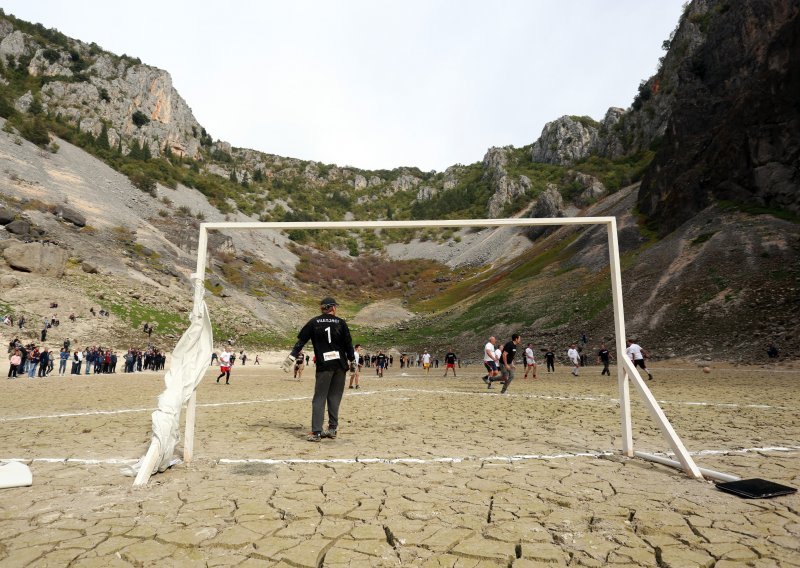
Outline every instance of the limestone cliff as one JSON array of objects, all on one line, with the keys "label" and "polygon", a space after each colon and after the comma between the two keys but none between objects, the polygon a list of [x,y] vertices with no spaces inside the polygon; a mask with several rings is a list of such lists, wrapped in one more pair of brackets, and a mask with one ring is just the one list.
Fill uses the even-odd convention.
[{"label": "limestone cliff", "polygon": [[702,21],[706,37],[693,56],[685,59],[679,69],[671,115],[664,142],[643,181],[639,199],[639,208],[659,225],[661,232],[669,232],[714,201],[725,200],[745,205],[771,208],[800,214],[800,79],[800,3],[788,0],[755,0],[748,2],[709,2],[708,18]]},{"label": "limestone cliff", "polygon": [[[5,67],[24,68],[30,76],[42,80],[41,101],[44,111],[56,115],[97,137],[106,124],[109,144],[113,147],[120,145],[124,152],[135,139],[142,146],[147,145],[152,155],[157,156],[169,149],[172,154],[197,158],[206,132],[194,117],[190,108],[173,86],[171,76],[166,71],[142,64],[136,59],[117,56],[103,51],[98,47],[49,31],[50,36],[59,42],[46,41],[48,37],[36,37],[14,27],[14,21],[3,15],[0,19],[0,61]],[[29,92],[17,101],[18,110],[27,111],[32,99]]]}]

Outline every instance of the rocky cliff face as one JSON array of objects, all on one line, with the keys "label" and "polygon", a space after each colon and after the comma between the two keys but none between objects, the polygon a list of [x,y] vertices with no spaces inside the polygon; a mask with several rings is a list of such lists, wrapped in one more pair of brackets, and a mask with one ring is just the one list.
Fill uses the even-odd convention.
[{"label": "rocky cliff face", "polygon": [[533,145],[531,151],[531,159],[536,162],[566,165],[588,156],[591,148],[596,142],[598,134],[598,123],[587,117],[578,117],[564,116],[556,120],[546,124],[539,139]]},{"label": "rocky cliff face", "polygon": [[754,0],[750,2],[708,2],[707,18],[702,21],[707,38],[693,55],[684,60],[679,69],[674,102],[662,149],[658,152],[643,181],[639,201],[640,210],[657,222],[663,233],[669,232],[716,200],[725,200],[800,213],[800,106],[800,3],[787,0]]},{"label": "rocky cliff face", "polygon": [[[5,66],[24,67],[30,76],[48,78],[41,91],[41,102],[45,111],[61,117],[96,137],[106,124],[110,146],[115,147],[120,143],[124,152],[135,139],[142,146],[147,144],[153,156],[158,156],[167,149],[174,154],[197,158],[205,131],[194,117],[190,108],[173,86],[169,73],[125,57],[120,57],[101,51],[97,46],[66,38],[62,41],[62,45],[47,44],[18,29],[7,19],[0,17],[0,60]],[[33,100],[31,93],[19,97],[16,105],[19,110],[26,111]]]},{"label": "rocky cliff face", "polygon": [[614,160],[650,149],[659,144],[665,133],[672,111],[678,86],[680,82],[679,70],[686,60],[690,60],[706,40],[705,28],[710,18],[714,17],[717,2],[710,0],[696,0],[687,6],[681,19],[671,37],[663,42],[667,53],[660,59],[658,72],[647,80],[643,80],[630,108],[610,107],[600,124],[588,117],[565,116],[546,124],[538,140],[533,145],[530,156],[534,162],[569,165],[589,156],[594,155]]},{"label": "rocky cliff face", "polygon": [[488,150],[483,160],[483,179],[488,181],[493,193],[488,203],[487,212],[489,218],[497,218],[501,216],[506,206],[525,195],[531,188],[531,182],[529,178],[523,175],[515,177],[509,175],[506,169],[510,147],[500,148],[493,147]]}]

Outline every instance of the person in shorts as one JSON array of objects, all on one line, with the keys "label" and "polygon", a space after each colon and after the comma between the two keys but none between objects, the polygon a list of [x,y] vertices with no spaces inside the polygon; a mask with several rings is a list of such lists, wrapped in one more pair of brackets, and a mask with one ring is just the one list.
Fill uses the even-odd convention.
[{"label": "person in shorts", "polygon": [[363,363],[361,353],[361,344],[356,344],[354,348],[354,361],[350,365],[350,370],[349,389],[353,389],[355,384],[355,389],[359,389],[359,383],[360,373]]},{"label": "person in shorts", "polygon": [[498,372],[498,360],[495,349],[496,339],[493,335],[488,341],[484,348],[484,355],[483,359],[487,374],[481,379],[487,384],[487,388],[492,389],[492,383],[491,379],[497,376]]},{"label": "person in shorts", "polygon": [[426,375],[428,375],[431,367],[431,355],[429,354],[427,350],[425,350],[422,356],[422,365],[425,371]]},{"label": "person in shorts", "polygon": [[526,348],[524,352],[525,362],[525,373],[523,378],[527,380],[528,373],[532,371],[532,379],[535,380],[537,379],[537,370],[534,352],[533,349],[533,344],[529,343]]},{"label": "person in shorts", "polygon": [[647,357],[647,353],[635,342],[631,339],[627,339],[626,343],[627,345],[626,354],[632,361],[635,367],[641,367],[647,374],[649,380],[653,380],[653,374],[646,368],[645,359]]},{"label": "person in shorts", "polygon": [[229,385],[231,366],[232,368],[232,353],[227,350],[227,348],[223,348],[223,349],[219,356],[220,370],[220,374],[217,378],[216,381],[218,384],[223,375],[226,379],[225,385]]},{"label": "person in shorts", "polygon": [[456,367],[457,357],[456,355],[449,346],[444,358],[445,364],[445,372],[443,376],[446,377],[449,369],[452,369],[454,378],[456,375]]},{"label": "person in shorts", "polygon": [[304,353],[301,351],[296,359],[294,366],[293,373],[293,378],[296,379],[301,380],[303,371],[305,367],[305,360]]}]

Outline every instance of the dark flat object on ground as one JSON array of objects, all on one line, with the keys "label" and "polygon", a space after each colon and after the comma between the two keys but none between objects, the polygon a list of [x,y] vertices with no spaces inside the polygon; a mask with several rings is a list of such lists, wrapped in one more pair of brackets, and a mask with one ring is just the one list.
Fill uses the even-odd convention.
[{"label": "dark flat object on ground", "polygon": [[717,483],[716,487],[723,491],[731,493],[744,498],[761,499],[791,494],[795,493],[798,489],[759,478],[754,478],[729,482]]}]

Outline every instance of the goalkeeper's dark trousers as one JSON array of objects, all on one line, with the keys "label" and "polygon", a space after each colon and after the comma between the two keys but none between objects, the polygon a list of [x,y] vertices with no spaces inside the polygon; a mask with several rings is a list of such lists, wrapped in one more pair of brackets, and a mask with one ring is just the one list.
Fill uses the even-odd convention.
[{"label": "goalkeeper's dark trousers", "polygon": [[344,369],[316,371],[315,389],[312,404],[312,432],[322,432],[326,405],[328,412],[328,425],[330,429],[337,429],[339,408],[343,396],[346,374]]}]

